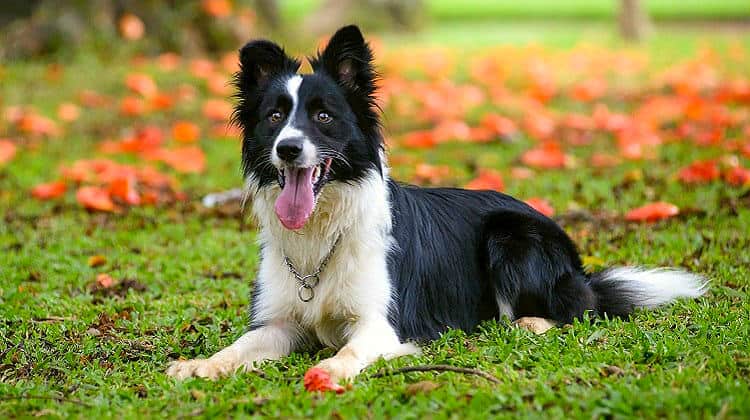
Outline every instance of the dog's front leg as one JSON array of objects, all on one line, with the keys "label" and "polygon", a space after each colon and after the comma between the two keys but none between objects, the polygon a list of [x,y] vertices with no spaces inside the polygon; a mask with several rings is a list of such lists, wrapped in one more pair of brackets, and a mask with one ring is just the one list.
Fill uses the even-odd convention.
[{"label": "dog's front leg", "polygon": [[254,362],[278,359],[290,353],[293,349],[297,336],[293,324],[283,321],[278,321],[258,327],[244,334],[232,344],[207,359],[197,359],[182,361],[173,361],[167,369],[167,374],[178,379],[184,379],[190,377],[202,377],[212,379],[231,374],[237,370],[250,368]]},{"label": "dog's front leg", "polygon": [[411,343],[400,343],[398,336],[390,324],[386,319],[377,318],[370,320],[360,320],[351,326],[352,331],[348,343],[339,350],[335,356],[321,361],[315,366],[328,372],[334,383],[355,377],[360,371],[381,357],[388,359],[400,356],[419,353],[419,348]]}]

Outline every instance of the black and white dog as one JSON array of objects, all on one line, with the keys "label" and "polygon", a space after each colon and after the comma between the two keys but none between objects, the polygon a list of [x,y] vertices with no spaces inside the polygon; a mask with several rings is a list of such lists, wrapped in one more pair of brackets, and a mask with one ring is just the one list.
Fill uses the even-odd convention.
[{"label": "black and white dog", "polygon": [[235,116],[243,131],[243,164],[254,215],[259,220],[260,265],[252,296],[250,331],[210,358],[173,362],[167,373],[179,379],[193,376],[214,378],[250,367],[253,363],[324,345],[339,349],[336,355],[317,364],[336,381],[353,377],[376,360],[419,352],[414,343],[435,338],[451,327],[469,331],[484,320],[505,317],[537,333],[581,317],[586,311],[623,317],[637,308],[651,308],[679,297],[698,297],[705,291],[706,283],[699,275],[665,269],[616,268],[589,275],[584,272],[575,245],[558,225],[525,204],[502,193],[444,188],[418,188],[389,180],[378,110],[374,100],[376,78],[370,49],[357,27],[348,25],[334,35],[323,52],[311,60],[313,74],[297,75],[300,62],[287,56],[277,44],[263,40],[250,42],[240,50],[241,69],[236,80],[239,101]]}]

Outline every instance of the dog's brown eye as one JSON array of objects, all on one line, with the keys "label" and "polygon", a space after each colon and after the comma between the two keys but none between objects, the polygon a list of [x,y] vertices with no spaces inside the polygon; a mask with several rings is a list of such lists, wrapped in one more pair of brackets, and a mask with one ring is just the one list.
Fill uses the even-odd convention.
[{"label": "dog's brown eye", "polygon": [[328,123],[332,121],[332,118],[328,113],[324,112],[320,112],[316,114],[315,118],[318,122],[323,123]]},{"label": "dog's brown eye", "polygon": [[268,120],[273,124],[275,124],[279,122],[283,119],[283,114],[280,112],[276,111],[269,115]]}]

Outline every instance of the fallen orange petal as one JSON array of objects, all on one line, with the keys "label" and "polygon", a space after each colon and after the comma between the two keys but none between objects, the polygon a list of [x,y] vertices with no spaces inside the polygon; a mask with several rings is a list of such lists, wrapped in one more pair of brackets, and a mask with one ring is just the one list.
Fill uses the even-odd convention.
[{"label": "fallen orange petal", "polygon": [[625,216],[626,220],[631,221],[652,222],[672,217],[679,214],[679,208],[671,203],[663,202],[654,202],[629,211]]},{"label": "fallen orange petal", "polygon": [[100,287],[105,288],[109,288],[113,286],[115,282],[113,278],[109,275],[105,273],[101,273],[96,276],[96,282]]},{"label": "fallen orange petal", "polygon": [[31,193],[34,198],[41,200],[53,199],[64,195],[67,189],[67,185],[61,181],[56,181],[54,182],[40,184],[32,188]]},{"label": "fallen orange petal", "polygon": [[17,152],[17,148],[14,143],[9,140],[0,139],[0,165],[4,164],[8,162],[14,158]]},{"label": "fallen orange petal", "polygon": [[118,177],[111,181],[109,187],[109,192],[112,198],[116,198],[124,202],[129,205],[139,205],[141,201],[140,196],[135,186],[136,182],[135,177],[131,176],[124,177]]},{"label": "fallen orange petal", "polygon": [[77,201],[86,208],[91,210],[106,211],[110,212],[114,211],[115,207],[107,190],[98,187],[90,186],[82,187],[77,191],[76,196]]},{"label": "fallen orange petal", "polygon": [[729,184],[733,186],[746,186],[750,185],[750,169],[739,167],[733,167],[724,172],[724,180]]},{"label": "fallen orange petal", "polygon": [[465,189],[476,190],[487,190],[502,191],[504,188],[504,183],[501,175],[499,172],[489,169],[480,169],[477,177],[465,185]]},{"label": "fallen orange petal", "polygon": [[435,136],[433,132],[428,130],[421,130],[419,131],[414,131],[406,134],[403,138],[403,144],[408,147],[415,148],[431,148],[435,146],[437,142]]},{"label": "fallen orange petal", "polygon": [[548,217],[553,216],[555,212],[553,207],[551,206],[549,202],[541,198],[535,197],[524,200],[528,205],[536,210],[540,213]]},{"label": "fallen orange petal", "polygon": [[172,129],[172,137],[176,140],[180,142],[186,143],[190,143],[195,142],[198,138],[200,134],[200,129],[195,123],[188,121],[178,121],[173,124]]},{"label": "fallen orange petal", "polygon": [[332,382],[330,375],[326,370],[316,367],[312,367],[304,374],[304,387],[309,392],[313,392],[317,391],[319,392],[334,391],[338,394],[345,392],[345,388]]},{"label": "fallen orange petal", "polygon": [[528,166],[550,169],[557,168],[561,168],[565,166],[569,159],[562,151],[560,147],[557,143],[549,142],[525,152],[521,157],[521,161]]},{"label": "fallen orange petal", "polygon": [[682,182],[687,184],[704,183],[712,181],[719,178],[720,172],[718,165],[715,161],[696,161],[679,171],[678,177]]}]

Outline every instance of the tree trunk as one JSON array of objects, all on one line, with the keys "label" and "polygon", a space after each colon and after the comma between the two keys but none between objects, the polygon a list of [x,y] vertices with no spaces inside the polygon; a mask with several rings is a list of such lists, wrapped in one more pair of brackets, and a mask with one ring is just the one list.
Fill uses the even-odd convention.
[{"label": "tree trunk", "polygon": [[644,39],[650,31],[651,27],[648,15],[645,10],[640,0],[621,0],[620,4],[619,21],[620,31],[624,39],[634,41],[638,41]]}]

